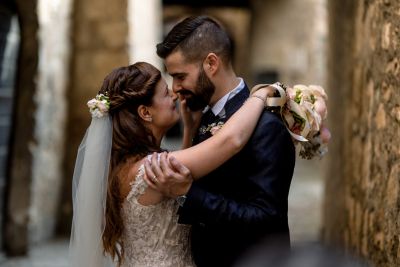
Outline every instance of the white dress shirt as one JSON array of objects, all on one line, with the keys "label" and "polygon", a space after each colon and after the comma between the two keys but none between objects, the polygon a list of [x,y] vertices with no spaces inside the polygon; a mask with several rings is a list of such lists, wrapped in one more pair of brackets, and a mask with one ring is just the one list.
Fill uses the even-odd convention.
[{"label": "white dress shirt", "polygon": [[[244,81],[243,79],[239,77],[239,84],[233,89],[225,95],[212,106],[211,109],[214,115],[222,118],[225,116],[225,112],[224,108],[225,104],[243,89],[244,89],[245,85]],[[205,113],[211,107],[207,106],[203,112]]]}]

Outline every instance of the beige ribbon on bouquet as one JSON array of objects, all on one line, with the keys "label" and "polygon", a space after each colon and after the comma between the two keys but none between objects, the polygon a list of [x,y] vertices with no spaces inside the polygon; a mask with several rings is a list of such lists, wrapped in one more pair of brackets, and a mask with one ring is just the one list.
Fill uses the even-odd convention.
[{"label": "beige ribbon on bouquet", "polygon": [[[264,87],[272,86],[279,92],[280,96],[278,97],[268,97],[266,101],[266,106],[271,107],[280,107],[280,114],[283,120],[285,119],[282,113],[282,107],[286,104],[287,100],[287,96],[285,90],[277,83],[272,84],[260,84],[256,85],[251,89],[250,94],[251,94],[260,89]],[[305,125],[300,135],[294,133],[288,128],[285,123],[285,126],[291,135],[294,139],[301,142],[305,142],[310,141],[304,137],[311,131],[311,127],[307,119]],[[303,118],[307,118],[306,114],[303,112],[298,104],[292,100],[289,100],[289,104],[292,109]]]}]

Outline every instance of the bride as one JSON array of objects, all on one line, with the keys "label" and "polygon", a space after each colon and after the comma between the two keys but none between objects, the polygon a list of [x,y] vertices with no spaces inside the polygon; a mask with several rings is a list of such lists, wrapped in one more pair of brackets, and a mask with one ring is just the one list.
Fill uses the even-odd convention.
[{"label": "bride", "polygon": [[[177,98],[169,89],[159,70],[147,63],[139,62],[132,65],[115,69],[105,79],[97,97],[87,103],[92,113],[92,121],[78,151],[73,181],[73,204],[74,212],[70,246],[70,264],[75,267],[122,266],[149,266],[167,267],[194,266],[190,255],[189,226],[177,224],[178,215],[176,213],[179,206],[176,200],[166,198],[158,192],[147,186],[145,180],[144,162],[151,159],[151,154],[164,152],[160,147],[161,141],[166,133],[180,118],[175,106]],[[217,168],[242,149],[250,137],[265,106],[267,97],[273,93],[273,88],[269,86],[255,91],[242,106],[213,137],[195,146],[178,151],[168,152],[168,158],[182,179],[182,186],[189,187],[193,179],[198,179]],[[185,117],[184,144],[190,143],[197,121],[189,120],[185,100],[181,99],[181,111]],[[156,181],[157,177],[150,177]]]}]

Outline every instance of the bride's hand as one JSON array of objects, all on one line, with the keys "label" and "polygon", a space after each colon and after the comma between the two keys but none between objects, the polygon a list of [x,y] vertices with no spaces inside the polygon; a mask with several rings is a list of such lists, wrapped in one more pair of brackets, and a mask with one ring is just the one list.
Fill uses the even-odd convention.
[{"label": "bride's hand", "polygon": [[263,98],[273,97],[275,93],[276,89],[272,86],[270,85],[261,84],[254,86],[251,90],[250,95],[255,96]]},{"label": "bride's hand", "polygon": [[[287,98],[286,93],[284,89],[285,88],[283,84],[279,83],[276,83],[271,85],[265,84],[259,84],[253,87],[250,92],[251,96],[254,96],[265,100],[265,107],[282,107],[286,104]],[[278,95],[275,94],[278,93]]]},{"label": "bride's hand", "polygon": [[183,123],[185,128],[192,130],[193,129],[197,129],[200,124],[201,119],[202,115],[202,111],[198,111],[194,112],[189,109],[187,105],[187,100],[181,95],[179,95],[180,105],[180,110]]},{"label": "bride's hand", "polygon": [[184,195],[188,192],[190,188],[193,181],[190,171],[176,159],[172,156],[168,158],[167,152],[163,152],[160,156],[159,163],[157,159],[158,158],[157,153],[153,153],[151,163],[146,159],[144,164],[145,172],[144,179],[148,186],[157,191],[168,197],[173,198]]}]

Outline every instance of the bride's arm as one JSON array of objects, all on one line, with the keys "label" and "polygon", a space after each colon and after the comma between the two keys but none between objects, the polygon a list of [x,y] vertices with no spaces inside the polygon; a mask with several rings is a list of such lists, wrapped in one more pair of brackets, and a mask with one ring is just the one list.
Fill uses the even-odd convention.
[{"label": "bride's arm", "polygon": [[190,170],[193,178],[197,179],[209,173],[221,165],[230,158],[241,150],[248,141],[256,126],[259,118],[264,108],[266,96],[274,90],[269,87],[258,90],[247,99],[243,105],[225,124],[215,135],[199,144],[189,148],[182,150],[171,152],[168,155],[174,157]]}]

